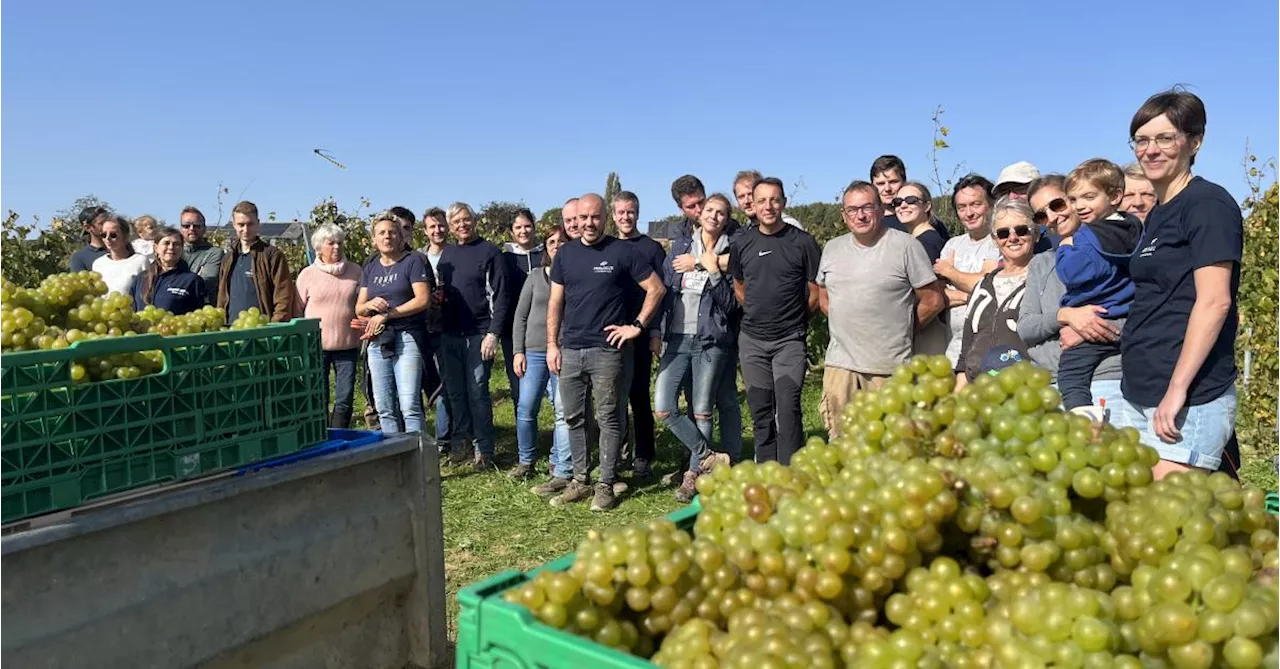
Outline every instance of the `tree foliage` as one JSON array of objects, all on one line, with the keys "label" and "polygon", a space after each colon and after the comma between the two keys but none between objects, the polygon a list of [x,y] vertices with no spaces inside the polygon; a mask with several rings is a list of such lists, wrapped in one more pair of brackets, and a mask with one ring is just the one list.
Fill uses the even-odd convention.
[{"label": "tree foliage", "polygon": [[1241,370],[1249,370],[1238,385],[1237,435],[1242,455],[1250,464],[1245,473],[1255,483],[1274,487],[1275,477],[1270,468],[1271,458],[1277,454],[1278,371],[1280,359],[1277,355],[1277,341],[1280,336],[1277,325],[1280,296],[1280,276],[1277,272],[1279,257],[1276,244],[1280,236],[1280,199],[1276,182],[1262,192],[1257,181],[1259,173],[1251,167],[1253,195],[1245,204],[1250,210],[1244,222],[1244,251],[1242,259],[1240,288],[1238,293],[1239,335],[1236,342],[1237,360]]},{"label": "tree foliage", "polygon": [[506,241],[510,241],[510,227],[519,211],[527,206],[522,202],[490,201],[480,210],[479,215],[481,220],[478,226],[478,235],[498,245]]}]

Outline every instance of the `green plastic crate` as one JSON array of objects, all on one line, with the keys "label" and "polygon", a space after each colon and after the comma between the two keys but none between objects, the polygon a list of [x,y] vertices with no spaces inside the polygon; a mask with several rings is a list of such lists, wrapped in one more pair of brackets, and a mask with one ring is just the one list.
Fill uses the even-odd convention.
[{"label": "green plastic crate", "polygon": [[1269,492],[1266,497],[1266,509],[1272,516],[1280,515],[1280,495],[1276,492]]},{"label": "green plastic crate", "polygon": [[[502,596],[506,591],[524,584],[543,571],[564,571],[573,564],[574,554],[569,554],[527,572],[508,570],[463,589],[457,596],[460,605],[456,649],[456,669],[538,669],[558,667],[591,668],[630,668],[653,667],[648,661],[596,643],[592,641],[543,624],[525,608],[504,601]],[[692,505],[670,514],[666,517],[682,529],[691,529],[701,508],[696,502]]]},{"label": "green plastic crate", "polygon": [[[66,349],[0,355],[0,473],[3,523],[70,508],[94,498],[162,482],[182,480],[292,452],[325,441],[327,424],[318,319],[299,320],[248,330],[232,330],[171,337],[145,335],[80,342]],[[83,358],[153,350],[163,351],[166,363],[160,373],[135,379],[82,383],[70,382],[71,363]]]}]

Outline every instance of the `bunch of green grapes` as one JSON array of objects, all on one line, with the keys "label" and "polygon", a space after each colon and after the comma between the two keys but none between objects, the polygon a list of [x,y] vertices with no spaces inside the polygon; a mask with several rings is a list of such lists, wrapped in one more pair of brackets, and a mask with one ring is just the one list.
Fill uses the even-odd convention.
[{"label": "bunch of green grapes", "polygon": [[1105,592],[1054,582],[1028,587],[990,609],[983,631],[983,646],[990,650],[998,666],[1046,665],[1084,667],[1142,667],[1142,663],[1135,654],[1126,652],[1126,645],[1112,600]]},{"label": "bunch of green grapes", "polygon": [[111,293],[104,296],[85,296],[78,305],[66,310],[65,317],[67,327],[82,330],[100,335],[121,336],[126,332],[133,332],[133,303],[129,297],[119,293]]},{"label": "bunch of green grapes", "polygon": [[1164,660],[1176,667],[1254,667],[1261,666],[1264,656],[1273,656],[1277,650],[1277,619],[1280,614],[1274,582],[1269,583],[1254,578],[1253,562],[1246,548],[1236,545],[1223,550],[1206,543],[1192,545],[1177,553],[1165,556],[1159,568],[1142,563],[1132,573],[1132,586],[1117,587],[1113,594],[1117,618],[1123,622],[1123,637],[1130,650]]},{"label": "bunch of green grapes", "polygon": [[135,328],[140,332],[147,332],[165,336],[184,335],[221,330],[225,323],[225,310],[207,305],[201,309],[182,315],[175,315],[163,309],[150,305],[134,315]]},{"label": "bunch of green grapes", "polygon": [[936,450],[949,456],[951,449],[935,443],[935,439],[955,421],[975,417],[961,411],[960,405],[952,394],[955,384],[955,377],[945,356],[917,356],[895,371],[889,380],[878,390],[860,392],[853,397],[839,418],[841,436],[832,441],[849,457],[860,457],[869,453],[884,452],[899,460],[928,454]]},{"label": "bunch of green grapes", "polygon": [[252,307],[240,313],[231,326],[232,330],[250,329],[264,326],[270,324],[270,317],[264,314],[256,307]]},{"label": "bunch of green grapes", "polygon": [[640,645],[640,633],[633,622],[618,618],[621,607],[621,599],[604,606],[588,600],[582,590],[583,583],[568,572],[541,572],[535,578],[519,587],[508,591],[504,596],[506,601],[526,607],[544,624],[592,639],[599,643],[622,651],[643,654],[646,648]]},{"label": "bunch of green grapes", "polygon": [[725,631],[705,620],[694,619],[681,625],[664,638],[660,649],[652,658],[653,664],[674,669],[708,667],[755,669],[772,666],[802,668],[806,667],[829,668],[843,666],[840,655],[842,645],[850,638],[850,630],[840,619],[838,612],[819,604],[802,602],[797,598],[788,598],[764,606],[736,611],[729,617]]},{"label": "bunch of green grapes", "polygon": [[914,662],[925,656],[934,658],[949,666],[958,662],[972,650],[981,647],[986,603],[990,596],[990,590],[985,580],[973,572],[965,572],[958,562],[948,557],[935,557],[928,567],[915,567],[906,577],[903,590],[891,595],[884,603],[884,618],[901,631],[909,631],[915,643],[909,646],[912,656],[900,658]]},{"label": "bunch of green grapes", "polygon": [[80,304],[85,297],[97,297],[107,294],[107,287],[99,273],[90,271],[83,271],[75,273],[67,273],[51,275],[42,280],[37,290],[51,306],[64,308]]}]

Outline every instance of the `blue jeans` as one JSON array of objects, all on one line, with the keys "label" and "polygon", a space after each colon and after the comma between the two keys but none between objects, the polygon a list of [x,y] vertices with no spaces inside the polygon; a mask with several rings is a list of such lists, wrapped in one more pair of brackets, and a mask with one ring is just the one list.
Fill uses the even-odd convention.
[{"label": "blue jeans", "polygon": [[1237,404],[1237,396],[1234,386],[1219,397],[1205,404],[1184,407],[1175,417],[1175,423],[1181,434],[1181,440],[1174,444],[1167,444],[1155,434],[1151,421],[1156,408],[1138,405],[1123,399],[1111,406],[1111,423],[1117,427],[1134,427],[1140,432],[1140,443],[1158,449],[1161,459],[1213,471],[1219,469],[1224,449],[1234,432]]},{"label": "blue jeans", "polygon": [[[696,471],[699,463],[711,454],[713,439],[712,411],[721,388],[721,378],[730,359],[724,347],[703,348],[694,335],[673,335],[668,338],[660,363],[655,389],[655,410],[659,418],[690,452],[690,469]],[[678,411],[678,394],[688,376],[692,377],[692,409],[694,420],[684,413]],[[722,424],[722,435],[726,432]]]},{"label": "blue jeans", "polygon": [[519,406],[519,399],[522,385],[522,380],[515,373],[513,365],[513,336],[511,332],[508,332],[501,336],[501,344],[504,360],[504,368],[509,384],[510,395],[513,406]]},{"label": "blue jeans", "polygon": [[374,344],[369,346],[369,365],[381,429],[385,433],[397,433],[402,419],[405,432],[412,433],[419,432],[423,426],[423,412],[421,386],[423,371],[422,352],[412,334],[408,332],[398,332],[389,351],[385,352],[382,345]]},{"label": "blue jeans", "polygon": [[333,395],[333,408],[330,416],[329,427],[344,429],[349,427],[352,411],[357,362],[360,356],[360,348],[354,348],[345,350],[323,351],[324,385],[327,406],[329,392],[330,370],[332,368],[335,379]]},{"label": "blue jeans", "polygon": [[567,426],[558,393],[558,377],[550,372],[545,351],[527,351],[525,355],[527,363],[525,374],[519,381],[519,400],[516,415],[519,463],[533,465],[537,456],[538,418],[543,397],[547,397],[551,402],[555,418],[552,447],[550,453],[551,472],[555,476],[567,479],[572,477],[572,463]]},{"label": "blue jeans", "polygon": [[494,453],[494,429],[491,399],[489,385],[492,362],[483,360],[480,351],[483,334],[465,336],[445,333],[442,338],[442,349],[439,356],[442,364],[441,372],[448,399],[447,405],[452,426],[452,437],[456,440],[466,435],[471,437],[474,447],[482,456],[492,457]]}]

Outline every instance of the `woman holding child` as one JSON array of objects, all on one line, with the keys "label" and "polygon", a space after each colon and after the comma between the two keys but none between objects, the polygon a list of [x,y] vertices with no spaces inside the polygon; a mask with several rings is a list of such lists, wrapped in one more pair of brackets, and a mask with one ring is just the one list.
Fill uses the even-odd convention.
[{"label": "woman holding child", "polygon": [[1144,232],[1128,267],[1136,290],[1121,338],[1124,399],[1112,413],[1113,424],[1134,426],[1142,433],[1142,442],[1159,448],[1162,460],[1155,468],[1156,477],[1192,467],[1216,470],[1234,426],[1236,408],[1234,346],[1238,322],[1236,301],[1243,244],[1242,215],[1238,205],[1224,188],[1192,174],[1191,168],[1204,139],[1206,113],[1202,100],[1189,92],[1174,90],[1152,95],[1135,114],[1130,125],[1130,143],[1148,180],[1155,188],[1158,203],[1147,215]]}]

